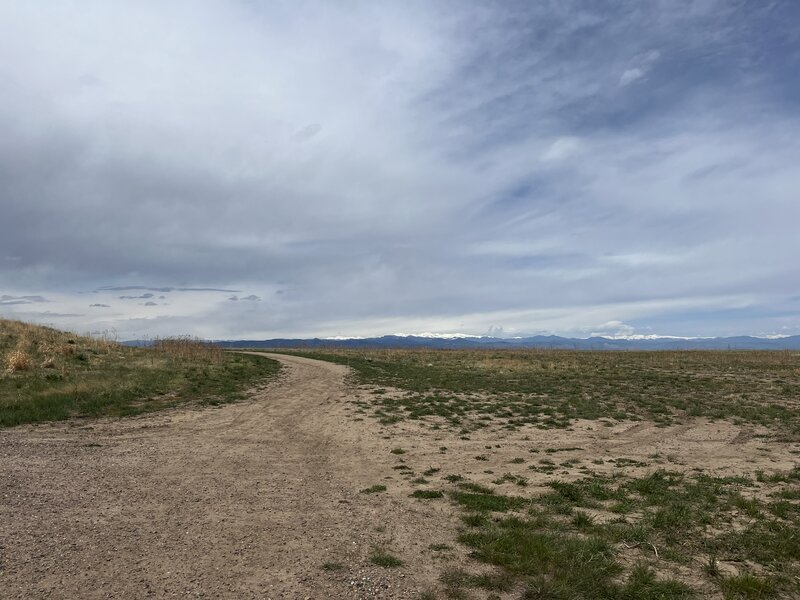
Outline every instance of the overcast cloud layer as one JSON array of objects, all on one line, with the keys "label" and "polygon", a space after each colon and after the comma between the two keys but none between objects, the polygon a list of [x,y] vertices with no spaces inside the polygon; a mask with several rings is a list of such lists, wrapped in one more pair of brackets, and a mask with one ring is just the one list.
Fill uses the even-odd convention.
[{"label": "overcast cloud layer", "polygon": [[800,334],[800,26],[800,3],[754,1],[584,2],[274,2],[234,1],[82,2],[0,2],[0,315],[85,331],[114,331],[122,338],[177,334],[225,338],[438,332],[501,333],[720,335]]}]

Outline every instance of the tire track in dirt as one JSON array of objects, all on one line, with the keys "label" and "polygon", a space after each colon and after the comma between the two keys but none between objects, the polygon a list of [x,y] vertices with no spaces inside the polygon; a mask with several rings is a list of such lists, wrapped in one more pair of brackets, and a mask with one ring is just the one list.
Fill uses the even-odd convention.
[{"label": "tire track in dirt", "polygon": [[[258,391],[253,400],[212,409],[180,409],[137,418],[18,427],[0,434],[0,598],[144,598],[177,596],[215,598],[403,598],[415,596],[423,584],[405,573],[436,575],[430,564],[411,569],[425,537],[417,530],[431,526],[429,513],[391,495],[367,496],[357,490],[386,478],[392,459],[387,446],[366,423],[353,423],[344,406],[350,391],[344,382],[346,367],[297,357],[268,354],[286,367],[280,379]],[[411,557],[408,570],[390,571],[368,565],[370,548],[388,541]],[[319,568],[326,561],[346,565],[344,572],[326,573]]]}]

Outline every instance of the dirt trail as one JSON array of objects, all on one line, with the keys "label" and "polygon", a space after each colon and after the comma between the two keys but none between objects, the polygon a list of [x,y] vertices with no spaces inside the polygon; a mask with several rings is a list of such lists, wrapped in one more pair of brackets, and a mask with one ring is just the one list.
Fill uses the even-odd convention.
[{"label": "dirt trail", "polygon": [[[355,423],[346,415],[346,367],[297,357],[270,355],[286,366],[282,378],[258,391],[251,401],[210,409],[179,409],[138,418],[21,427],[0,432],[0,596],[4,598],[133,598],[160,597],[253,598],[414,598],[437,573],[421,555],[429,535],[419,535],[420,528],[448,527],[449,515],[390,494],[364,495],[358,490],[386,479],[394,461],[388,446],[367,423]],[[370,565],[368,556],[374,546],[384,546],[407,561],[407,568],[390,570]],[[326,571],[320,567],[326,562],[344,565],[342,570]]]}]

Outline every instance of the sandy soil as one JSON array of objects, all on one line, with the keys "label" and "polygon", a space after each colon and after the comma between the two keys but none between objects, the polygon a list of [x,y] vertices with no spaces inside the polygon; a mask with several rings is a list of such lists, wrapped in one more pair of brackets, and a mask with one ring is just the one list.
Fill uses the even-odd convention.
[{"label": "sandy soil", "polygon": [[[455,544],[460,514],[444,500],[420,501],[407,497],[414,485],[394,468],[403,461],[419,474],[429,467],[441,468],[428,487],[443,488],[440,477],[453,472],[486,483],[505,471],[529,477],[532,485],[524,493],[536,492],[538,474],[510,460],[521,456],[529,466],[541,458],[594,460],[624,457],[653,463],[654,453],[670,468],[702,468],[723,473],[784,470],[796,463],[793,446],[768,443],[756,430],[702,421],[666,429],[647,423],[624,423],[609,428],[595,422],[578,422],[571,430],[481,431],[462,441],[457,434],[410,421],[383,428],[370,419],[355,421],[352,400],[369,393],[346,385],[346,367],[297,357],[272,355],[287,367],[280,379],[254,392],[250,401],[215,408],[181,409],[126,420],[96,420],[23,427],[0,431],[0,598],[412,598],[435,586],[443,565],[476,567]],[[369,555],[378,546],[406,562],[399,570],[371,565]],[[384,494],[362,494],[359,490],[380,482],[389,488]],[[441,542],[455,547],[449,552],[432,552],[428,545]],[[573,448],[554,455],[541,453],[547,448]],[[340,570],[323,570],[325,562],[343,565]],[[408,451],[399,457],[389,451],[398,446]],[[595,470],[619,468],[609,462]]]}]

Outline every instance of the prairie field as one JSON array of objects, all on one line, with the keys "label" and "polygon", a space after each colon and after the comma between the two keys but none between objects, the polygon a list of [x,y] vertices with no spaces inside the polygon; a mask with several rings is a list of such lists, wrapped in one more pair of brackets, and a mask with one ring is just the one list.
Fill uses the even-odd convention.
[{"label": "prairie field", "polygon": [[800,397],[800,352],[719,351],[621,352],[546,350],[479,350],[459,351],[391,350],[369,351],[332,350],[301,354],[351,366],[358,384],[400,389],[405,393],[384,395],[377,389],[374,414],[385,420],[410,419],[439,416],[451,425],[471,430],[501,423],[510,429],[529,425],[540,428],[566,428],[576,419],[623,421],[648,419],[664,427],[694,417],[728,419],[737,424],[762,425],[795,438],[800,435],[800,414],[797,410]]},{"label": "prairie field", "polygon": [[[797,597],[800,586],[800,352],[665,352],[328,350],[301,354],[350,366],[352,383],[367,393],[351,403],[353,418],[370,421],[395,444],[393,475],[413,488],[410,501],[450,503],[461,522],[455,540],[430,550],[442,566],[440,579],[428,597],[463,598],[746,598]],[[463,552],[475,563],[467,567],[448,565],[448,554]]]}]

